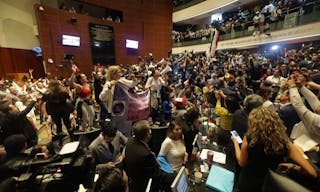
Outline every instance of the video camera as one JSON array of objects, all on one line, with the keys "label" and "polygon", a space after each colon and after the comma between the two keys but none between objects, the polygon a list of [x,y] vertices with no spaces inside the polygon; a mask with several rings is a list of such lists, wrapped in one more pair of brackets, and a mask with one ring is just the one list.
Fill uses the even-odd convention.
[{"label": "video camera", "polygon": [[80,183],[86,188],[92,188],[95,171],[95,167],[93,159],[91,155],[90,155],[83,149],[78,148],[79,146],[79,142],[73,142],[65,145],[63,147],[59,153],[51,158],[47,159],[35,159],[21,160],[13,162],[10,166],[10,168],[18,170],[20,174],[17,181],[16,190],[18,192],[40,192],[47,191],[51,192],[60,191],[69,192],[78,190]]}]

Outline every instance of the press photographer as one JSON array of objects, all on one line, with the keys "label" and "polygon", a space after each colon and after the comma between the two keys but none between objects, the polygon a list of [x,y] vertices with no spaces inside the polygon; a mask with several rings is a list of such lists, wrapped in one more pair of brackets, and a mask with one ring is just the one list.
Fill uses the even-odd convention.
[{"label": "press photographer", "polygon": [[[44,147],[40,152],[38,148],[33,150],[32,156],[25,153],[26,147],[26,138],[22,135],[10,135],[4,142],[4,146],[7,153],[5,158],[0,167],[0,181],[1,179],[0,189],[5,192],[7,191],[14,192],[12,191],[23,192],[37,192],[48,191],[52,192],[57,191],[77,191],[81,183],[86,189],[92,186],[95,167],[92,160],[91,156],[87,154],[84,150],[78,148],[79,142],[68,143],[62,148],[58,155],[49,158]],[[34,151],[38,151],[38,153],[34,153]]]}]

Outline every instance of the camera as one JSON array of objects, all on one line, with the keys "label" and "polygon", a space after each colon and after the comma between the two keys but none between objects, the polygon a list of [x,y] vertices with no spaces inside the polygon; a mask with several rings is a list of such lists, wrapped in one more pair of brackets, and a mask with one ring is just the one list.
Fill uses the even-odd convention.
[{"label": "camera", "polygon": [[61,154],[61,151],[59,154],[47,159],[40,158],[41,154],[39,154],[39,159],[32,159],[18,160],[14,159],[5,164],[13,170],[19,173],[16,186],[16,192],[54,192],[63,191],[68,192],[77,191],[81,183],[85,188],[92,188],[93,184],[94,177],[95,171],[95,165],[92,156],[88,152],[83,149],[79,148],[73,152],[66,154]]}]

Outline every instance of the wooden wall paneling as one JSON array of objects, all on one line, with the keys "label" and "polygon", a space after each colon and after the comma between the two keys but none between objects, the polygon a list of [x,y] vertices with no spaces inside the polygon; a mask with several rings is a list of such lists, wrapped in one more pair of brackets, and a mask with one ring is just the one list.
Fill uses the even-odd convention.
[{"label": "wooden wall paneling", "polygon": [[[91,52],[89,32],[89,23],[93,23],[111,26],[114,28],[115,42],[115,64],[132,64],[137,63],[138,54],[144,57],[151,51],[156,59],[160,59],[166,56],[169,49],[171,49],[172,10],[172,3],[168,0],[119,0],[115,1],[93,0],[81,0],[89,4],[118,10],[123,12],[123,23],[118,23],[112,22],[84,15],[70,13],[67,11],[44,6],[45,11],[41,12],[38,8],[39,5],[35,4],[35,10],[39,33],[41,48],[43,49],[45,62],[49,58],[54,59],[55,64],[47,64],[46,67],[53,77],[58,76],[69,76],[71,71],[69,66],[64,66],[60,68],[56,67],[56,63],[60,63],[64,54],[71,54],[75,55],[75,60],[82,72],[90,74],[93,67],[91,56]],[[81,40],[81,47],[67,47],[61,45],[61,34],[67,34],[80,36]],[[130,38],[139,40],[139,50],[134,54],[130,54],[125,47],[125,40]],[[77,18],[77,21],[73,26],[69,21],[73,17]]]},{"label": "wooden wall paneling", "polygon": [[[42,63],[42,59],[35,56],[35,54],[30,50],[19,49],[7,48],[0,48],[0,63],[1,67],[0,72],[0,76],[6,78],[8,74],[21,73],[28,73],[28,72],[30,68],[34,69],[34,78],[37,78],[44,77],[44,71]],[[16,80],[20,80],[22,79],[18,79]]]},{"label": "wooden wall paneling", "polygon": [[0,66],[1,64],[0,71],[0,75],[1,77],[5,77],[8,72],[14,71],[15,70],[11,69],[12,67],[11,63],[12,63],[11,61],[11,57],[9,49],[5,48],[1,48],[0,46]]}]

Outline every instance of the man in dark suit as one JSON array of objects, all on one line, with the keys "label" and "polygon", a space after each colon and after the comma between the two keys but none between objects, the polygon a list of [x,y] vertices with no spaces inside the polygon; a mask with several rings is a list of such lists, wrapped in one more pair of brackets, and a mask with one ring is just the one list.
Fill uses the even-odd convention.
[{"label": "man in dark suit", "polygon": [[285,92],[281,94],[280,99],[280,101],[282,104],[278,113],[279,116],[283,122],[287,129],[287,133],[289,137],[290,136],[293,129],[294,125],[300,122],[300,119],[295,109],[291,103],[290,102],[289,92],[287,89]]},{"label": "man in dark suit", "polygon": [[248,126],[248,116],[249,114],[253,109],[258,107],[262,105],[263,103],[264,102],[262,97],[258,95],[254,94],[247,96],[244,101],[244,109],[238,109],[233,115],[232,125],[232,129],[237,131],[240,137],[243,138],[244,134],[247,132]]},{"label": "man in dark suit", "polygon": [[129,187],[130,191],[136,192],[140,192],[145,191],[148,183],[149,178],[159,175],[159,166],[156,160],[154,153],[152,152],[147,144],[151,138],[151,130],[148,121],[139,121],[134,124],[133,128],[134,132],[134,137],[130,138],[127,143],[125,150],[125,159],[124,159],[127,170],[128,175],[130,179]]},{"label": "man in dark suit", "polygon": [[160,171],[159,166],[156,160],[154,153],[152,152],[147,144],[151,138],[151,130],[148,121],[144,120],[135,123],[133,127],[134,137],[129,138],[125,148],[124,157],[124,162],[129,178],[129,186],[130,192],[144,192],[148,184],[149,179],[152,178],[152,182],[151,191],[156,191],[160,186],[168,188],[174,179],[174,175],[169,175],[164,173]]}]

